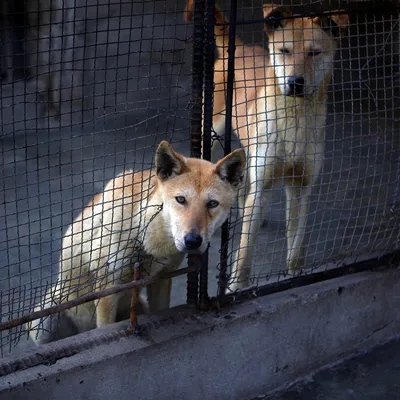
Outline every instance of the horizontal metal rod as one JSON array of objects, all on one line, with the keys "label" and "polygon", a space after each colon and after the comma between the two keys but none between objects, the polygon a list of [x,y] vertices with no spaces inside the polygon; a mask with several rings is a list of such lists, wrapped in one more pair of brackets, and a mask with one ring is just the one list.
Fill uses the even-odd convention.
[{"label": "horizontal metal rod", "polygon": [[38,311],[33,312],[23,316],[0,323],[0,331],[2,331],[16,327],[35,320],[41,318],[67,310],[88,302],[92,301],[114,294],[129,290],[135,287],[140,287],[148,285],[160,279],[167,279],[186,274],[190,272],[194,272],[195,268],[191,267],[187,267],[181,269],[161,274],[153,277],[114,286],[106,289],[91,293],[88,293],[75,299]]},{"label": "horizontal metal rod", "polygon": [[398,267],[400,260],[400,250],[368,260],[353,263],[339,267],[324,271],[311,273],[307,275],[291,278],[257,287],[252,287],[238,291],[238,292],[227,294],[226,299],[227,304],[239,302],[251,299],[255,297],[273,294],[287,290],[329,280],[359,272],[373,270],[384,267],[391,268]]}]

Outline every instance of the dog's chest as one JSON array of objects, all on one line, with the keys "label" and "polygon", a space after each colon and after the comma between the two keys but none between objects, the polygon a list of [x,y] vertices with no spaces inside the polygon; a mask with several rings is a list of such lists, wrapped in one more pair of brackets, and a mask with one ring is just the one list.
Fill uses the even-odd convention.
[{"label": "dog's chest", "polygon": [[136,249],[131,252],[129,262],[125,262],[125,265],[120,272],[120,281],[123,283],[127,283],[133,280],[134,272],[134,266],[139,265],[141,278],[144,279],[155,276],[164,271],[168,271],[176,269],[182,262],[185,256],[181,253],[176,253],[172,255],[163,257],[154,257],[148,254],[142,249]]},{"label": "dog's chest", "polygon": [[162,257],[154,257],[144,253],[139,256],[133,255],[132,260],[131,266],[134,266],[136,262],[140,266],[141,278],[146,278],[155,276],[164,271],[168,271],[176,269],[182,262],[184,258],[184,255],[180,253],[177,253],[173,255]]},{"label": "dog's chest", "polygon": [[[126,249],[123,251],[125,260],[122,275],[124,281],[129,281],[133,279],[133,268],[136,263],[139,263],[142,275],[142,278],[153,276],[164,270],[173,269],[177,268],[181,263],[183,259],[183,255],[179,253],[172,238],[165,227],[163,221],[157,213],[151,213],[147,214],[142,214],[140,219],[136,217],[124,224],[126,225],[119,235],[115,234],[113,239]],[[153,210],[149,206],[148,209]]]},{"label": "dog's chest", "polygon": [[317,110],[313,107],[297,106],[289,106],[285,107],[277,107],[266,112],[268,142],[272,144],[275,149],[276,155],[283,157],[288,161],[295,161],[315,152],[323,140],[323,129],[325,125],[325,113],[319,114]]}]

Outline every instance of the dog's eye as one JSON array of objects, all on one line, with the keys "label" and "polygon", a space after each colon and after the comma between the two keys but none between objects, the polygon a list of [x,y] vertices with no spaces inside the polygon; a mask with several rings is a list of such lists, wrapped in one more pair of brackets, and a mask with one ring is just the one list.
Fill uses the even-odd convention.
[{"label": "dog's eye", "polygon": [[290,54],[290,50],[287,48],[281,48],[279,51],[283,54]]},{"label": "dog's eye", "polygon": [[310,50],[308,53],[308,56],[312,57],[319,56],[317,55],[321,54],[321,50],[313,49],[314,50]]},{"label": "dog's eye", "polygon": [[207,204],[207,208],[210,209],[215,208],[219,206],[219,202],[215,200],[210,200]]},{"label": "dog's eye", "polygon": [[186,202],[186,200],[184,196],[179,196],[175,197],[175,200],[180,204],[185,204]]}]

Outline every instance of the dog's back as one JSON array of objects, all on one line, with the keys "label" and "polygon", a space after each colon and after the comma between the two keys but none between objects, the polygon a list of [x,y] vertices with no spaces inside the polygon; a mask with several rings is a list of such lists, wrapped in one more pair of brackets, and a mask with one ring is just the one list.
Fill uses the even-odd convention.
[{"label": "dog's back", "polygon": [[[108,269],[107,261],[110,256],[110,247],[115,239],[117,234],[122,242],[127,240],[126,236],[136,237],[141,225],[145,223],[146,218],[141,211],[146,210],[146,206],[151,200],[151,193],[155,183],[155,172],[146,170],[141,172],[125,171],[107,184],[103,192],[95,196],[65,232],[62,243],[62,250],[60,258],[60,270],[56,284],[48,290],[41,302],[36,306],[35,311],[73,300],[83,295],[99,290],[107,282],[125,283],[133,280],[133,272],[129,261],[122,270],[114,271]],[[47,329],[43,330],[39,336],[34,338],[37,343],[43,343],[95,328],[96,324],[96,304],[92,301],[66,311],[59,316],[50,316],[45,323]],[[129,309],[130,293],[126,293],[121,299],[119,308],[122,314],[126,316]],[[142,307],[147,306],[142,300]],[[34,329],[31,323],[29,329]]]}]

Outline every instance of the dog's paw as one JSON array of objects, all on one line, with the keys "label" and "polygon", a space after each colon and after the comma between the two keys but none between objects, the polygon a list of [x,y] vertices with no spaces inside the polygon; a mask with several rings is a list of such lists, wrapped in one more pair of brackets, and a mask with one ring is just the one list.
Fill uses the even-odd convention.
[{"label": "dog's paw", "polygon": [[305,256],[304,256],[302,252],[299,257],[295,259],[292,259],[288,261],[288,272],[287,270],[288,275],[295,276],[299,274],[303,269],[306,264]]},{"label": "dog's paw", "polygon": [[139,297],[140,313],[141,314],[149,314],[150,312],[150,307],[147,298],[147,296],[145,296],[141,293]]},{"label": "dog's paw", "polygon": [[248,287],[249,285],[248,279],[242,278],[244,279],[239,279],[236,279],[229,284],[226,291],[226,294],[231,294],[238,290],[240,290]]}]

